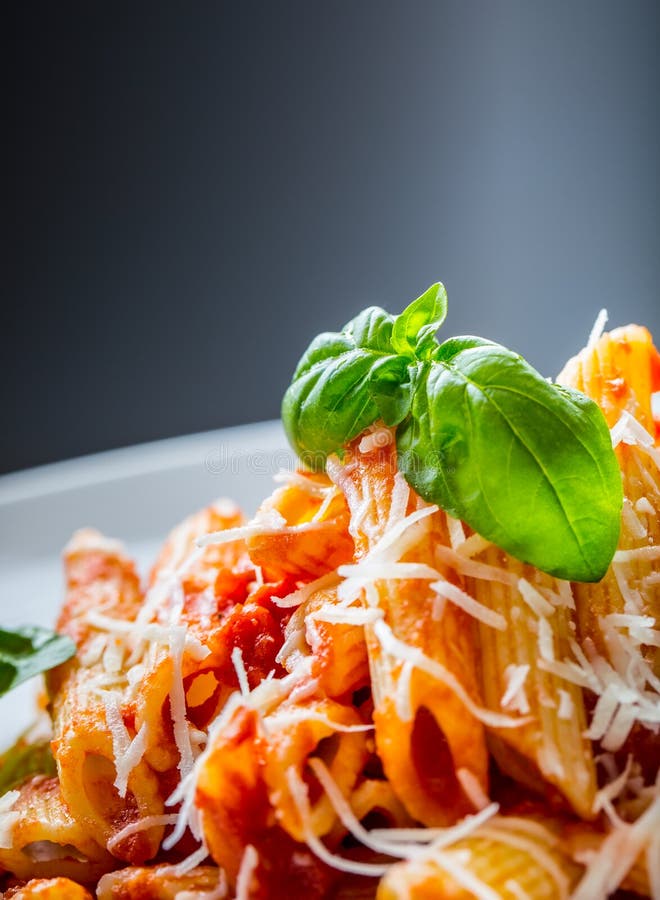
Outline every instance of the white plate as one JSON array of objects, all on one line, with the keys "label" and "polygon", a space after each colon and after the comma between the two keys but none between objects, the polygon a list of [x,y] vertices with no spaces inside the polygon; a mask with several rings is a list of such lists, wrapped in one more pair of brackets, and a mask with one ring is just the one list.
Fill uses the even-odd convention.
[{"label": "white plate", "polygon": [[[52,627],[63,596],[60,552],[75,529],[91,525],[111,537],[120,538],[145,572],[163,538],[180,519],[218,497],[227,496],[237,501],[249,515],[272,488],[272,477],[279,469],[292,467],[294,460],[279,422],[266,422],[151,443],[90,456],[0,477],[0,625],[39,624]],[[34,713],[35,681],[31,682],[0,698],[0,746],[7,746],[30,724]]]}]

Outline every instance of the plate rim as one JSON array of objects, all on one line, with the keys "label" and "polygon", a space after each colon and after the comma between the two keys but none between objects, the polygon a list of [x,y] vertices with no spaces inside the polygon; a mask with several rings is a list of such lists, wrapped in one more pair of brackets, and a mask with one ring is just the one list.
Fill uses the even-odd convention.
[{"label": "plate rim", "polygon": [[271,419],[139,443],[71,458],[0,475],[0,507],[81,488],[128,478],[195,465],[199,463],[200,451],[214,444],[223,443],[236,446],[248,442],[254,447],[255,437],[271,444],[276,440],[283,439],[283,448],[287,446],[281,420]]}]

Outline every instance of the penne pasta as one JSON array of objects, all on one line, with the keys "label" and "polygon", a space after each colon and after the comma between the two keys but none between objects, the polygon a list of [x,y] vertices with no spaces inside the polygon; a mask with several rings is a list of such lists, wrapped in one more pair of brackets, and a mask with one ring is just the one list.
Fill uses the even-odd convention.
[{"label": "penne pasta", "polygon": [[[121,693],[115,689],[117,676],[123,665],[123,647],[114,635],[99,635],[89,620],[90,611],[129,622],[136,619],[142,600],[138,579],[133,566],[117,545],[92,532],[83,532],[74,536],[65,554],[68,597],[57,627],[75,639],[78,648],[77,657],[49,673],[48,685],[51,696],[53,723],[53,753],[57,766],[62,798],[75,820],[88,824],[101,848],[131,819],[162,813],[163,801],[156,776],[140,757],[126,774],[122,790],[117,786],[121,779],[119,755],[128,753],[138,735],[132,723],[133,711],[123,703]],[[140,862],[155,855],[162,832],[157,830],[149,835],[141,834],[114,848],[113,854],[127,861]]]},{"label": "penne pasta", "polygon": [[513,559],[498,548],[492,546],[471,558],[487,567],[484,572],[495,570],[510,577],[509,584],[483,578],[468,578],[466,588],[473,597],[506,620],[506,628],[498,630],[479,623],[481,687],[485,704],[492,710],[516,711],[531,720],[517,729],[489,729],[489,746],[502,771],[534,790],[567,804],[584,818],[591,818],[597,783],[591,741],[586,737],[587,723],[582,687],[545,668],[544,663],[569,656],[574,627],[570,586]]},{"label": "penne pasta", "polygon": [[[473,620],[462,608],[447,603],[440,614],[433,614],[437,607],[427,578],[378,578],[379,542],[383,542],[387,528],[416,509],[425,514],[400,536],[399,547],[394,549],[395,559],[430,568],[435,565],[434,544],[449,541],[445,514],[421,508],[397,472],[395,447],[391,434],[385,430],[382,441],[370,443],[368,452],[360,451],[360,442],[354,442],[344,464],[329,459],[329,473],[344,492],[351,514],[351,530],[359,564],[372,563],[371,576],[360,579],[360,564],[352,576],[357,601],[380,615],[397,640],[417,648],[452,674],[477,703],[479,695],[476,674],[477,649]],[[379,639],[376,624],[365,624],[373,695],[376,744],[387,776],[410,815],[428,825],[443,825],[454,821],[475,808],[474,793],[467,794],[457,774],[462,769],[470,774],[480,798],[488,795],[487,755],[483,728],[453,691],[420,669],[388,652]],[[459,579],[443,567],[432,576],[455,584]],[[351,590],[350,582],[342,589]]]},{"label": "penne pasta", "polygon": [[343,496],[325,476],[298,473],[298,478],[287,486],[279,488],[261,505],[254,520],[256,524],[260,522],[279,521],[284,528],[273,525],[272,529],[250,536],[247,541],[248,551],[254,564],[261,567],[267,580],[278,580],[284,578],[311,580],[320,577],[353,557],[353,543],[348,531],[349,516]]},{"label": "penne pasta", "polygon": [[381,882],[377,895],[378,900],[469,900],[476,897],[480,900],[561,900],[567,898],[579,879],[581,869],[561,847],[557,834],[550,823],[542,824],[533,819],[498,817],[477,830],[473,835],[446,848],[430,849],[419,858],[393,866]]},{"label": "penne pasta", "polygon": [[336,586],[326,589],[319,588],[303,601],[290,618],[285,630],[285,640],[278,659],[288,671],[292,672],[303,657],[311,657],[310,675],[317,681],[320,693],[332,698],[345,698],[369,685],[369,665],[364,629],[359,623],[350,623],[355,611],[346,608],[339,600]]},{"label": "penne pasta", "polygon": [[59,876],[86,884],[94,883],[100,876],[114,867],[117,862],[100,843],[82,820],[74,816],[63,800],[57,777],[38,776],[28,780],[18,789],[9,814],[13,820],[9,836],[0,842],[0,871],[5,870],[22,879],[49,879]]},{"label": "penne pasta", "polygon": [[32,879],[22,886],[8,889],[3,895],[7,900],[45,900],[92,900],[92,895],[80,885],[65,877],[57,877],[50,879]]},{"label": "penne pasta", "polygon": [[130,867],[107,874],[99,882],[96,895],[98,900],[178,900],[224,900],[229,896],[224,875],[216,866],[200,866],[182,874],[177,874],[172,864],[162,864],[151,867]]},{"label": "penne pasta", "polygon": [[[180,765],[189,770],[195,753],[187,733],[191,728],[205,729],[238,685],[232,653],[237,646],[246,660],[249,679],[256,683],[276,665],[275,658],[282,641],[282,633],[276,608],[269,608],[269,594],[265,586],[256,589],[256,575],[243,539],[197,548],[197,540],[213,533],[222,533],[242,526],[243,518],[236,506],[223,499],[185,520],[172,531],[151,574],[151,585],[141,614],[147,628],[150,620],[163,618],[163,607],[168,608],[171,625],[160,644],[147,643],[141,662],[140,689],[135,698],[136,729],[144,728],[149,737],[144,759],[159,773],[167,773]],[[184,642],[175,655],[172,641]]]},{"label": "penne pasta", "polygon": [[[307,856],[297,808],[287,783],[287,772],[294,770],[301,778],[306,776],[308,760],[313,757],[324,760],[343,793],[350,794],[356,784],[368,758],[365,725],[353,710],[330,700],[311,700],[304,703],[283,703],[262,717],[255,710],[240,708],[214,738],[200,770],[197,782],[197,802],[207,843],[215,860],[226,871],[230,885],[235,885],[244,848],[249,845],[255,848],[260,860],[257,879],[265,891],[278,879],[295,877],[286,854],[293,855],[311,872],[316,865]],[[316,836],[328,835],[337,824],[337,817],[329,798],[322,791],[312,801],[311,822]]]},{"label": "penne pasta", "polygon": [[[652,410],[652,394],[660,389],[660,357],[647,330],[635,325],[609,332],[569,362],[558,378],[561,383],[584,392],[599,404],[611,428],[622,476],[624,496],[621,530],[617,553],[606,575],[598,584],[574,584],[579,639],[608,682],[616,681],[635,692],[644,692],[655,682],[653,692],[657,701],[660,672],[660,579],[656,576],[660,557],[660,451],[656,446],[657,427]],[[647,722],[642,708],[626,722],[601,736],[605,750],[633,750],[650,778],[656,772],[660,746],[655,719]]]}]

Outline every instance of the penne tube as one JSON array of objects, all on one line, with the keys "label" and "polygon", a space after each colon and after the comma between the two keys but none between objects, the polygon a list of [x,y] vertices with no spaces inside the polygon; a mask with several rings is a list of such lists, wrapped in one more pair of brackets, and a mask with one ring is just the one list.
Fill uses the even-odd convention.
[{"label": "penne tube", "polygon": [[391,784],[387,781],[376,779],[366,779],[353,790],[350,799],[350,805],[355,816],[365,827],[380,828],[399,828],[412,826],[414,822],[397,796]]},{"label": "penne tube", "polygon": [[[660,450],[656,445],[657,428],[652,409],[652,394],[660,389],[660,357],[646,329],[631,325],[605,334],[592,346],[586,348],[566,365],[558,380],[563,384],[581,390],[599,404],[611,428],[621,472],[624,496],[620,537],[617,551],[606,575],[598,584],[574,584],[579,640],[603,674],[610,668],[621,683],[638,692],[660,676],[660,579],[657,572],[660,561]],[[604,750],[633,752],[650,777],[656,772],[660,741],[653,731],[657,726],[655,720],[645,725],[642,711],[630,718],[627,726],[602,734]],[[640,672],[631,685],[630,672]],[[640,668],[645,666],[651,670],[645,674]]]},{"label": "penne tube", "polygon": [[655,423],[651,400],[653,394],[660,389],[660,357],[646,328],[635,325],[628,325],[604,334],[592,345],[588,346],[567,362],[557,379],[557,383],[579,390],[597,402],[604,414],[610,429],[619,421],[622,412],[626,411],[641,423],[640,424],[655,437]]},{"label": "penne tube", "polygon": [[[284,704],[263,721],[268,734],[264,776],[269,796],[275,800],[277,821],[297,841],[304,841],[304,834],[300,825],[297,807],[286,785],[285,775],[292,767],[302,778],[306,773],[308,758],[313,757],[324,762],[342,794],[349,797],[369,757],[366,740],[369,730],[353,709],[330,700],[318,700],[302,706],[298,704]],[[316,836],[323,836],[330,832],[336,821],[336,814],[331,802],[324,792],[320,792],[311,805],[311,826]]]},{"label": "penne tube", "polygon": [[[323,760],[343,794],[350,797],[368,758],[367,737],[368,729],[354,710],[328,699],[311,699],[300,703],[286,701],[267,714],[259,715],[255,710],[239,707],[214,737],[197,776],[196,803],[201,813],[201,822],[206,842],[215,861],[226,871],[230,886],[236,885],[241,860],[247,846],[254,847],[260,861],[255,877],[264,891],[272,890],[283,880],[298,877],[301,866],[327,887],[334,877],[314,856],[304,842],[305,835],[286,774],[293,771],[297,778],[314,780],[308,770],[308,762],[311,757]],[[319,837],[332,834],[337,824],[337,815],[327,795],[319,788],[312,800],[310,821],[314,834]]]},{"label": "penne tube", "polygon": [[129,867],[107,874],[99,881],[96,894],[98,900],[174,900],[185,897],[191,900],[219,900],[228,896],[226,886],[224,873],[215,866],[200,866],[181,874],[177,872],[175,866],[170,864],[161,864],[150,867]]},{"label": "penne tube", "polygon": [[250,677],[255,683],[275,666],[275,657],[282,640],[279,622],[266,605],[249,602],[257,577],[243,538],[197,547],[197,540],[211,534],[219,534],[242,526],[243,518],[237,506],[223,499],[185,519],[171,532],[151,573],[150,585],[140,617],[147,632],[150,624],[163,622],[161,642],[145,640],[136,662],[143,667],[139,677],[140,690],[134,696],[136,730],[143,728],[149,737],[144,758],[155,771],[165,773],[181,765],[189,770],[195,752],[187,735],[190,726],[204,730],[239,684],[231,654],[235,646],[242,647]]},{"label": "penne tube", "polygon": [[[57,627],[77,642],[77,656],[48,673],[47,682],[51,699],[53,726],[52,750],[56,762],[63,801],[75,819],[90,828],[97,842],[103,846],[131,820],[162,813],[163,802],[155,774],[141,757],[132,718],[134,712],[124,702],[121,690],[116,689],[121,680],[124,652],[121,640],[113,634],[99,634],[90,618],[90,612],[131,623],[135,620],[143,600],[133,564],[114,542],[109,542],[93,531],[75,534],[66,551],[67,598]],[[141,862],[156,854],[162,829],[138,835],[113,848],[113,855],[130,862]],[[131,749],[135,756],[131,766]]]},{"label": "penne tube", "polygon": [[[580,635],[591,640],[599,654],[611,658],[604,626],[605,617],[612,614],[648,615],[654,618],[660,615],[660,584],[647,577],[656,571],[660,552],[660,472],[657,458],[650,457],[643,446],[634,444],[635,432],[617,444],[615,449],[621,466],[624,491],[622,526],[618,552],[605,578],[598,584],[575,584]],[[646,329],[629,326],[603,335],[592,349],[588,347],[568,363],[558,379],[561,383],[584,392],[601,407],[611,428],[615,427],[625,413],[647,431],[653,446],[656,428],[651,409],[651,395],[660,388],[660,358]],[[657,557],[648,551],[648,547],[659,547]]]},{"label": "penne tube", "polygon": [[417,858],[392,866],[380,883],[376,900],[475,900],[522,900],[567,900],[571,890],[578,882],[582,869],[563,849],[554,830],[533,819],[512,819],[497,817],[481,827],[470,836],[442,849],[431,848]]},{"label": "penne tube", "polygon": [[629,891],[642,897],[654,897],[650,867],[655,866],[657,872],[657,861],[660,857],[660,840],[656,829],[651,839],[641,844],[635,857],[635,850],[630,856],[630,850],[635,847],[635,843],[625,832],[630,830],[630,824],[620,822],[618,826],[620,833],[620,839],[617,846],[607,847],[606,841],[612,841],[613,834],[612,830],[606,833],[584,823],[573,823],[565,831],[563,844],[576,862],[586,866],[595,866],[596,870],[604,868],[598,856],[605,851],[609,860],[623,858],[627,860],[624,870],[618,873],[619,883],[617,887],[624,891]]},{"label": "penne tube", "polygon": [[235,567],[246,555],[245,541],[240,539],[228,543],[212,544],[200,551],[195,542],[202,536],[230,529],[240,528],[244,523],[244,517],[237,505],[229,499],[219,498],[215,502],[188,516],[171,530],[150,572],[150,588],[159,582],[172,581],[175,574],[180,573],[182,582],[187,583],[189,589],[195,586],[203,590],[212,583],[217,572]]},{"label": "penne tube", "polygon": [[81,820],[74,817],[63,801],[58,780],[54,777],[37,776],[26,782],[17,791],[9,813],[4,813],[13,820],[10,829],[1,828],[9,833],[0,840],[0,872],[4,869],[23,879],[35,878],[46,879],[62,876],[90,884],[115,866],[117,862],[100,843]]},{"label": "penne tube", "polygon": [[298,580],[313,580],[351,560],[353,553],[353,542],[348,532],[349,514],[343,496],[324,475],[298,473],[297,480],[277,490],[259,506],[254,522],[267,522],[278,516],[284,529],[276,527],[249,537],[247,543],[250,556],[254,564],[261,567],[267,580],[276,580],[288,577]]},{"label": "penne tube", "polygon": [[[624,502],[621,535],[617,554],[605,578],[598,585],[576,584],[575,589],[581,637],[590,639],[599,653],[607,658],[611,655],[603,626],[605,617],[612,614],[648,615],[655,618],[660,612],[660,584],[648,579],[657,568],[657,558],[648,551],[648,547],[660,547],[660,474],[657,457],[650,457],[643,443],[644,436],[637,438],[634,430],[615,447],[622,471]],[[660,356],[653,345],[648,330],[636,326],[629,326],[603,335],[593,347],[588,347],[568,363],[558,379],[561,383],[582,391],[600,405],[612,429],[626,415],[647,432],[653,446],[657,432],[651,408],[651,395],[660,388]]]},{"label": "penne tube", "polygon": [[48,879],[32,879],[22,886],[8,889],[2,896],[7,900],[92,900],[92,896],[84,887],[65,877],[57,877]]},{"label": "penne tube", "polygon": [[278,658],[287,671],[292,672],[302,657],[311,657],[310,675],[317,681],[320,693],[332,698],[345,698],[369,684],[369,667],[367,649],[363,627],[359,624],[351,624],[351,616],[355,616],[355,610],[348,610],[340,604],[336,586],[327,589],[319,588],[304,600],[291,617],[286,627],[284,645]]},{"label": "penne tube", "polygon": [[570,586],[519,562],[492,545],[472,558],[486,567],[481,572],[491,573],[495,568],[511,577],[509,583],[478,578],[467,578],[467,590],[476,600],[501,616],[507,627],[499,631],[479,623],[481,687],[485,704],[492,710],[517,712],[532,719],[517,729],[489,728],[489,746],[501,770],[532,789],[567,804],[581,816],[590,819],[597,785],[591,742],[585,736],[587,721],[582,688],[544,667],[544,662],[569,656],[574,629]]},{"label": "penne tube", "polygon": [[[382,439],[363,444],[359,439],[350,446],[344,465],[335,458],[328,459],[328,473],[344,492],[351,514],[351,528],[358,564],[341,589],[348,592],[352,585],[364,608],[378,613],[377,621],[365,624],[373,696],[376,743],[386,776],[410,815],[428,825],[448,825],[488,800],[488,764],[483,725],[473,716],[454,689],[382,645],[383,624],[401,648],[407,645],[450,673],[468,697],[478,704],[477,650],[473,618],[453,602],[439,606],[437,596],[429,586],[427,570],[436,565],[433,544],[449,542],[446,516],[419,502],[396,469],[396,451],[391,432],[382,429]],[[413,564],[421,578],[378,577],[379,566],[390,557]],[[461,589],[461,579],[442,565],[432,575]],[[407,512],[420,517],[393,539]],[[457,773],[466,772],[472,789],[467,792]],[[360,578],[360,565],[367,566],[368,577]],[[394,547],[379,551],[389,539]]]}]

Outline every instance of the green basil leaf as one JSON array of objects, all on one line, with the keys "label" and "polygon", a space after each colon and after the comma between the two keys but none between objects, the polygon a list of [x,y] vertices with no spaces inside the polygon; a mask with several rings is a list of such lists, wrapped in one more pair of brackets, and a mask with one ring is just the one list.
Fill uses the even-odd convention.
[{"label": "green basil leaf", "polygon": [[348,336],[341,333],[322,333],[316,336],[299,362],[294,373],[293,381],[297,380],[316,366],[327,360],[335,358],[356,348],[355,343]]},{"label": "green basil leaf", "polygon": [[615,551],[619,535],[622,494],[620,474],[607,425],[598,406],[582,394],[550,384],[518,355],[498,345],[460,338],[438,353],[445,361],[427,362],[415,390],[410,415],[397,429],[399,464],[410,484],[425,498],[466,522],[470,527],[514,556],[560,578],[579,581],[597,581],[603,577]]},{"label": "green basil leaf", "polygon": [[344,445],[379,418],[380,411],[371,387],[378,382],[384,384],[400,378],[398,374],[407,364],[392,352],[391,339],[394,318],[379,307],[371,307],[349,322],[340,333],[327,333],[320,335],[312,342],[296,368],[293,380],[283,399],[282,420],[289,440],[306,466],[314,471],[323,468],[327,454],[341,450]]},{"label": "green basil leaf", "polygon": [[44,741],[34,744],[27,741],[25,737],[21,737],[12,747],[0,755],[0,796],[8,791],[20,786],[29,778],[38,775],[54,776],[57,772],[49,741]]},{"label": "green basil leaf", "polygon": [[32,677],[56,666],[73,656],[76,648],[72,640],[68,637],[37,626],[27,626],[12,631],[0,629],[0,696]]},{"label": "green basil leaf", "polygon": [[417,366],[409,363],[402,357],[386,357],[380,365],[374,366],[368,388],[370,395],[378,410],[379,416],[387,426],[393,427],[399,424],[410,412]]},{"label": "green basil leaf", "polygon": [[380,307],[369,307],[361,312],[358,316],[348,322],[342,329],[342,333],[348,336],[355,346],[383,353],[392,353],[392,332],[395,318]]},{"label": "green basil leaf", "polygon": [[433,355],[433,359],[440,362],[449,362],[458,353],[464,350],[480,347],[493,347],[500,346],[493,342],[476,336],[460,336],[448,339],[436,348]]},{"label": "green basil leaf", "polygon": [[426,359],[437,346],[435,335],[447,315],[447,293],[442,283],[436,283],[412,303],[395,319],[391,340],[394,350],[401,355],[419,359]]}]

